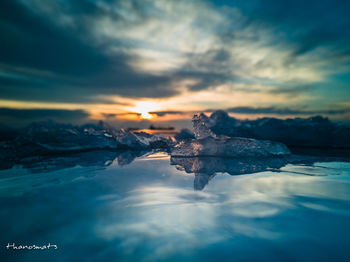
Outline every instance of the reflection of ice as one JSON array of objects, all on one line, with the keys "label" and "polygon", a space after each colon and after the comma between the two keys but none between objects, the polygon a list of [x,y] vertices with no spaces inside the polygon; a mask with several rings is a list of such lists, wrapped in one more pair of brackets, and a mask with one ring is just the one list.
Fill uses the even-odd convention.
[{"label": "reflection of ice", "polygon": [[194,185],[194,189],[196,190],[200,190],[204,189],[204,188],[215,175],[215,173],[211,174],[201,173],[195,173]]},{"label": "reflection of ice", "polygon": [[171,157],[171,165],[178,165],[182,166],[187,173],[202,173],[211,174],[219,172],[226,172],[232,175],[236,175],[252,173],[264,171],[270,168],[279,168],[285,165],[286,161],[284,158],[243,158],[230,158],[208,157],[193,157],[183,158]]},{"label": "reflection of ice", "polygon": [[[239,175],[256,173],[271,170],[277,172],[286,172],[303,175],[312,176],[316,176],[339,175],[344,168],[338,168],[324,167],[317,162],[320,161],[324,161],[324,164],[332,160],[336,167],[341,163],[341,167],[345,165],[345,169],[349,168],[346,162],[334,162],[338,158],[297,156],[290,156],[292,157],[276,158],[231,158],[209,157],[171,157],[171,165],[175,165],[178,170],[196,174],[195,175],[194,184],[194,190],[202,190],[217,173],[227,173],[231,175]],[[349,161],[349,159],[341,159],[344,161]]]},{"label": "reflection of ice", "polygon": [[278,169],[286,164],[286,159],[282,158],[262,158],[258,159],[254,158],[230,158],[208,157],[189,157],[191,158],[171,157],[171,164],[176,166],[179,170],[183,170],[189,173],[195,173],[194,188],[197,190],[202,190],[215,175],[216,173],[221,172],[225,172],[231,175],[237,175],[253,173],[265,171],[269,169]]},{"label": "reflection of ice", "polygon": [[61,156],[31,157],[25,158],[20,160],[19,164],[24,168],[28,170],[32,173],[36,173],[49,172],[67,168],[71,168],[76,166],[89,167],[105,167],[111,165],[112,163],[116,163],[121,166],[127,165],[131,163],[136,158],[148,153],[148,151],[131,150],[123,151],[118,151],[99,150],[93,151],[79,153],[69,154],[65,154]]}]

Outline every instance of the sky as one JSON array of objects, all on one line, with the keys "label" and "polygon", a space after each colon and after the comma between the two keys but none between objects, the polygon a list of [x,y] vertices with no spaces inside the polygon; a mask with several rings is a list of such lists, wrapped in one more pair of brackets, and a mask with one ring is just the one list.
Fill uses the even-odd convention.
[{"label": "sky", "polygon": [[350,2],[337,0],[292,0],[233,0],[229,1],[181,0],[74,1],[60,0],[1,0],[0,6],[0,122],[5,125],[22,126],[31,122],[49,119],[76,124],[100,120],[104,120],[118,127],[145,127],[152,123],[182,127],[189,125],[191,116],[197,112],[210,112],[220,109],[226,110],[233,116],[246,119],[261,117],[306,117],[314,115],[322,115],[336,121],[350,122]]}]

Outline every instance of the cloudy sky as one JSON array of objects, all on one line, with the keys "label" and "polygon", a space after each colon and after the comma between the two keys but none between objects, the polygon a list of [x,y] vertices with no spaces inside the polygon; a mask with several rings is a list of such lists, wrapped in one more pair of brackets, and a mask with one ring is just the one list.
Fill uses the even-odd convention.
[{"label": "cloudy sky", "polygon": [[284,0],[235,0],[229,1],[171,0],[79,1],[57,0],[1,0],[0,8],[0,121],[6,124],[20,125],[28,122],[49,119],[65,122],[79,123],[101,119],[120,126],[145,126],[152,122],[164,125],[170,124],[178,126],[185,125],[193,112],[226,109],[234,116],[245,118],[268,116],[286,117],[324,115],[339,121],[350,121],[350,2],[333,0]]}]

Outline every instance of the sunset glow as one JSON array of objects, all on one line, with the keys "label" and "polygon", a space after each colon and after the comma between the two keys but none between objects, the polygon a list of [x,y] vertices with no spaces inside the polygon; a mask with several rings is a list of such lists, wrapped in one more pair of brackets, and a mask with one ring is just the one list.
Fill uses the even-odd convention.
[{"label": "sunset glow", "polygon": [[135,103],[135,107],[130,109],[133,111],[140,114],[141,118],[146,119],[153,119],[155,116],[149,113],[150,112],[155,111],[160,109],[159,105],[157,103],[149,101],[141,101]]},{"label": "sunset glow", "polygon": [[153,117],[151,114],[147,113],[142,113],[141,116],[143,119],[152,119]]},{"label": "sunset glow", "polygon": [[[350,108],[348,103],[350,95],[349,80],[350,64],[348,28],[349,18],[347,8],[339,8],[331,1],[325,6],[316,2],[316,7],[323,15],[312,12],[302,4],[294,3],[295,8],[288,11],[287,19],[281,19],[280,13],[285,11],[284,3],[278,1],[273,5],[260,5],[258,1],[203,1],[199,0],[179,1],[136,1],[134,5],[127,1],[97,2],[73,4],[68,1],[46,2],[29,0],[25,1],[9,1],[14,8],[3,22],[2,60],[0,66],[0,120],[10,125],[24,126],[28,123],[50,119],[65,122],[82,123],[102,120],[119,127],[150,125],[150,122],[180,126],[196,112],[209,112],[220,109],[245,118],[276,116],[280,118],[319,115],[335,120],[350,122]],[[333,25],[333,13],[338,13],[342,20]],[[18,34],[7,33],[8,27]],[[45,32],[53,32],[50,36],[44,38]],[[84,11],[75,13],[76,7]],[[25,18],[18,18],[19,13]],[[36,31],[32,28],[45,29]]]}]

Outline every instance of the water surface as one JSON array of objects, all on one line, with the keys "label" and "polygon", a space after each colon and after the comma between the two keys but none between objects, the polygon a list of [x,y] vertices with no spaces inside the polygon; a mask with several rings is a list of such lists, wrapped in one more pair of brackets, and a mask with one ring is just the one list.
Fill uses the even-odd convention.
[{"label": "water surface", "polygon": [[[335,161],[304,164],[273,164],[263,167],[259,163],[252,168],[253,163],[225,162],[226,166],[213,173],[197,167],[211,161],[195,161],[181,165],[170,160],[166,153],[147,154],[137,158],[140,154],[130,152],[116,155],[112,152],[92,152],[84,154],[46,159],[29,160],[25,163],[0,172],[0,220],[2,261],[122,261],[349,261],[350,249],[350,163]],[[34,251],[24,250],[20,251],[6,250],[5,245],[14,242],[18,244],[29,244],[43,245],[49,243],[58,245],[58,250]],[[200,172],[190,173],[189,166]],[[248,172],[238,172],[232,165]],[[217,169],[218,162],[213,162]]]}]

